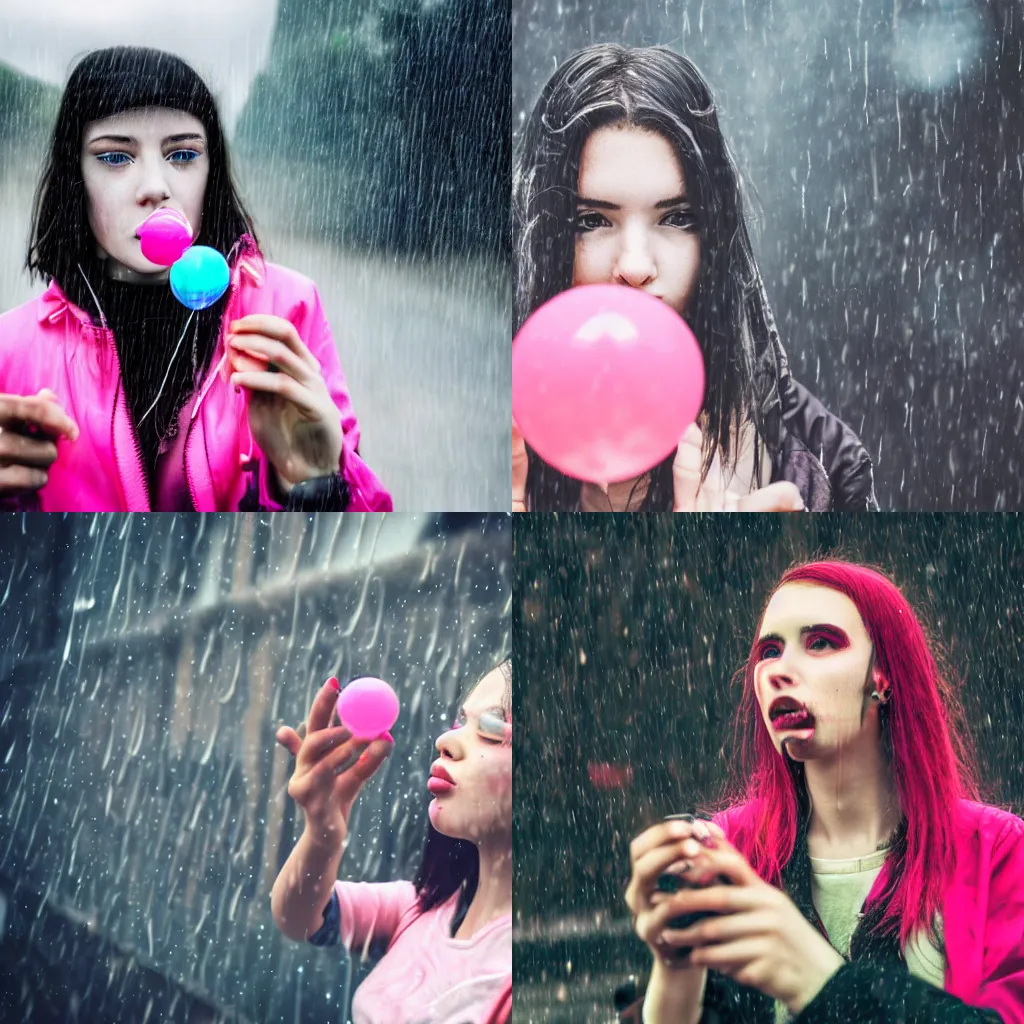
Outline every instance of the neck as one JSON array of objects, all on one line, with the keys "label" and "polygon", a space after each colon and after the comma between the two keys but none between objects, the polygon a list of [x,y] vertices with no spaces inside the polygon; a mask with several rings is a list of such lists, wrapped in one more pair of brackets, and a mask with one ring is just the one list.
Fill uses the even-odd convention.
[{"label": "neck", "polygon": [[649,473],[644,476],[610,484],[583,483],[581,487],[580,508],[582,512],[617,512],[634,511],[638,509],[646,496],[650,483]]},{"label": "neck", "polygon": [[104,260],[104,273],[107,278],[114,281],[125,283],[148,285],[156,285],[165,284],[169,281],[170,268],[152,273],[141,273],[123,264],[108,255]]},{"label": "neck", "polygon": [[510,913],[512,909],[512,855],[511,838],[507,836],[504,843],[478,845],[479,859],[479,878],[476,891],[465,917],[456,934],[457,939],[470,939],[475,933],[492,921]]},{"label": "neck", "polygon": [[811,801],[811,816],[808,829],[808,847],[812,856],[834,859],[850,858],[869,854],[888,842],[900,819],[899,801],[877,732],[873,730],[862,730],[830,758],[805,762],[806,783]]}]

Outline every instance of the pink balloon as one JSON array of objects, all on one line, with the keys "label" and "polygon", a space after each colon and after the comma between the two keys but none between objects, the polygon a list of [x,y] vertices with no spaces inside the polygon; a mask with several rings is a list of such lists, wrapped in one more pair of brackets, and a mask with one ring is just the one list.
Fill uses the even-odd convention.
[{"label": "pink balloon", "polygon": [[387,732],[397,719],[400,706],[398,698],[391,686],[382,680],[370,677],[352,680],[341,692],[336,705],[339,719],[353,734],[356,739],[373,739]]},{"label": "pink balloon", "polygon": [[158,265],[169,266],[176,262],[191,245],[193,240],[192,228],[184,215],[170,208],[160,208],[148,217],[138,229],[142,252],[145,258]]},{"label": "pink balloon", "polygon": [[684,320],[664,302],[640,290],[620,285],[585,285],[562,292],[534,311],[514,338],[512,356],[512,414],[525,439],[541,458],[567,475],[586,481],[611,482],[635,478],[659,463],[676,448],[685,429],[696,420],[704,399],[705,373],[700,347]]}]

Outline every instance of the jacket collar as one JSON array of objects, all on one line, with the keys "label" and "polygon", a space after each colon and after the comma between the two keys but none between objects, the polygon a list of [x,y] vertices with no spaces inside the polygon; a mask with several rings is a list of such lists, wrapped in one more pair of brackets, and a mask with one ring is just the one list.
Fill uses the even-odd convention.
[{"label": "jacket collar", "polygon": [[[265,260],[253,237],[247,233],[239,238],[228,258],[232,268],[230,288],[236,291],[243,275],[256,287],[262,287],[266,278],[266,265]],[[39,322],[54,324],[66,317],[71,317],[85,326],[93,326],[91,318],[87,313],[68,299],[56,280],[51,280],[47,288],[38,300],[37,317]]]}]

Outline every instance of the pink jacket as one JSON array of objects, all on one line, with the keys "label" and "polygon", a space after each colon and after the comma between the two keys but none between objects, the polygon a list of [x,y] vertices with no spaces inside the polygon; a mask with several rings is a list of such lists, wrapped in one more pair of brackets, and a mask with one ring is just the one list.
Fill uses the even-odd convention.
[{"label": "pink jacket", "polygon": [[[39,492],[41,511],[150,511],[150,505],[142,463],[136,451],[134,431],[120,377],[120,368],[111,330],[93,326],[85,313],[69,302],[55,281],[42,295],[0,316],[0,393],[34,395],[43,387],[51,389],[81,430],[77,441],[58,440],[58,459],[50,468],[48,482]],[[343,432],[343,473],[350,489],[350,511],[391,511],[393,502],[382,484],[358,454],[360,432],[327,320],[314,282],[296,272],[265,262],[252,239],[245,235],[241,254],[233,266],[230,299],[206,381],[184,409],[183,475],[197,511],[236,511],[247,488],[246,464],[258,460],[259,506],[280,509],[268,489],[268,461],[257,447],[249,429],[246,391],[236,392],[230,382],[224,342],[224,326],[253,312],[272,314],[289,319],[320,364],[329,391],[339,411]]]},{"label": "pink jacket", "polygon": [[[944,990],[970,1005],[996,1010],[1005,1022],[1024,1022],[1024,820],[992,806],[964,800],[959,802],[956,835],[957,864],[943,901],[942,914],[947,966]],[[742,805],[713,816],[731,842],[750,820],[749,805]],[[889,865],[886,861],[867,899],[868,904],[877,898],[887,885]]]}]

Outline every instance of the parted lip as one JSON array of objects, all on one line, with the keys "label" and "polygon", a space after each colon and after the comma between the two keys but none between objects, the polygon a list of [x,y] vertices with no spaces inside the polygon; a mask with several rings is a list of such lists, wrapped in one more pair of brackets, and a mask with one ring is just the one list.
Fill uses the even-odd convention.
[{"label": "parted lip", "polygon": [[807,716],[813,720],[813,715],[805,705],[791,696],[780,696],[773,701],[769,708],[769,719],[773,721],[785,714],[796,712],[806,712]]},{"label": "parted lip", "polygon": [[456,785],[455,781],[441,764],[436,761],[431,768],[430,775],[435,778],[439,778],[453,785]]}]

